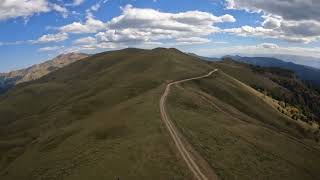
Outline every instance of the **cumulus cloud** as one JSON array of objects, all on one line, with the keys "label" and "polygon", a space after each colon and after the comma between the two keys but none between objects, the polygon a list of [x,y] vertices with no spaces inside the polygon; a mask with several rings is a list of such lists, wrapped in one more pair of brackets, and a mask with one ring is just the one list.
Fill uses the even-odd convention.
[{"label": "cumulus cloud", "polygon": [[40,44],[51,43],[60,42],[68,39],[69,37],[67,33],[65,33],[59,32],[61,33],[51,34],[46,34],[41,36],[37,39],[33,40],[17,41],[11,42],[0,42],[0,45],[12,45],[29,44]]},{"label": "cumulus cloud", "polygon": [[83,50],[87,51],[99,49],[113,49],[115,48],[126,47],[119,44],[120,43],[106,42],[100,42],[98,43],[97,39],[93,37],[87,36],[89,37],[86,37],[80,38],[72,42],[74,46],[73,46],[65,50],[66,52],[70,52],[83,51]]},{"label": "cumulus cloud", "polygon": [[302,43],[308,43],[313,42],[319,40],[320,36],[320,23],[313,21],[298,21],[300,22],[294,21],[277,21],[273,19],[266,19],[262,24],[262,26],[255,27],[247,26],[248,25],[237,28],[225,29],[222,31],[229,33],[235,34],[241,36],[247,37],[248,36],[253,36],[265,38],[281,39],[289,42]]},{"label": "cumulus cloud", "polygon": [[264,20],[265,19],[262,24],[263,27],[267,29],[276,29],[281,27],[281,24],[283,20],[281,17],[269,16],[264,16]]},{"label": "cumulus cloud", "polygon": [[0,3],[0,20],[6,20],[8,19],[21,17],[26,18],[33,16],[35,14],[44,13],[52,11],[56,11],[60,13],[65,17],[67,16],[68,10],[64,7],[57,4],[51,3],[47,0],[1,0]]},{"label": "cumulus cloud", "polygon": [[45,0],[36,0],[32,1],[28,0],[14,0],[16,1],[8,0],[1,0],[0,3],[0,20],[4,20],[12,18],[23,17],[27,17],[31,16],[36,13],[41,13],[50,11],[49,3]]},{"label": "cumulus cloud", "polygon": [[97,42],[96,39],[97,38],[89,37],[83,37],[85,38],[80,38],[74,41],[73,44],[77,45],[86,44],[95,44]]},{"label": "cumulus cloud", "polygon": [[[86,20],[83,22],[74,22],[55,29],[59,31],[57,32],[59,33],[43,35],[36,40],[31,40],[28,42],[35,43],[60,42],[66,40],[70,34],[95,34],[93,36],[79,39],[74,41],[74,45],[81,45],[81,47],[91,48],[96,47],[101,48],[118,47],[146,45],[158,45],[164,42],[171,44],[181,45],[209,43],[208,35],[224,31],[215,25],[221,23],[231,23],[237,21],[234,17],[228,14],[217,16],[211,13],[199,11],[189,11],[177,13],[168,13],[148,8],[134,8],[131,4],[121,8],[122,12],[119,16],[113,18],[107,22],[103,22],[95,18],[92,13],[100,8],[102,4],[107,2],[107,0],[101,0],[92,5],[86,12]],[[54,7],[51,3],[50,7],[62,13],[69,13],[63,6],[56,5]]]},{"label": "cumulus cloud", "polygon": [[241,9],[249,11],[263,11],[269,14],[275,14],[280,16],[288,20],[315,20],[320,21],[320,0],[227,0],[227,8],[232,9]]},{"label": "cumulus cloud", "polygon": [[250,0],[227,0],[227,8],[232,9],[236,9],[245,10],[249,12],[262,12],[264,20],[260,27],[252,27],[244,26],[239,28],[235,28],[224,31],[229,32],[243,36],[259,36],[269,38],[273,38],[282,39],[287,41],[296,42],[308,43],[319,40],[320,36],[320,1],[316,0],[302,0],[304,1],[290,0],[283,1],[275,0],[267,0],[269,1],[258,0],[254,1]]},{"label": "cumulus cloud", "polygon": [[36,40],[33,40],[30,42],[35,43],[43,43],[56,42],[60,42],[65,40],[68,39],[68,34],[66,33],[58,33],[56,34],[50,34],[44,35],[40,37]]},{"label": "cumulus cloud", "polygon": [[84,33],[95,33],[106,28],[106,24],[99,20],[92,18],[94,17],[89,16],[84,23],[78,22],[74,22],[70,24],[63,26],[59,28],[60,31],[66,33],[73,33],[77,34]]},{"label": "cumulus cloud", "polygon": [[78,47],[71,48],[74,49],[114,48],[147,45],[145,46],[159,45],[165,41],[169,44],[182,45],[209,43],[208,35],[209,35],[223,31],[219,28],[214,25],[220,23],[234,22],[237,20],[232,16],[228,14],[217,16],[207,12],[197,11],[191,11],[176,13],[169,13],[147,8],[134,8],[131,4],[121,8],[122,14],[118,16],[105,23],[99,20],[97,20],[92,16],[92,12],[98,10],[102,3],[106,3],[108,0],[100,0],[86,11],[87,15],[87,19],[84,23],[76,22],[60,27],[59,31],[63,33],[96,33],[95,35],[78,39],[72,43]]},{"label": "cumulus cloud", "polygon": [[128,5],[122,8],[122,13],[121,15],[110,20],[107,24],[107,30],[103,32],[99,32],[96,36],[98,42],[113,42],[130,44],[131,43],[158,43],[165,40],[175,41],[180,44],[191,44],[206,43],[210,41],[205,37],[211,34],[216,33],[222,30],[214,25],[218,23],[230,22],[234,22],[236,21],[234,17],[230,15],[216,16],[210,13],[198,11],[190,11],[178,13],[167,13],[152,9],[144,8],[135,8],[130,5]]},{"label": "cumulus cloud", "polygon": [[130,5],[125,6],[123,9],[123,13],[119,16],[114,18],[108,23],[108,27],[114,29],[121,29],[132,28],[139,29],[148,28],[152,30],[164,30],[171,31],[190,32],[194,32],[198,34],[203,33],[206,35],[217,31],[218,28],[212,26],[217,23],[228,22],[234,22],[235,20],[233,16],[229,15],[220,16],[218,17],[206,12],[196,11],[191,11],[174,14],[161,12],[153,9],[145,9],[135,8]]}]

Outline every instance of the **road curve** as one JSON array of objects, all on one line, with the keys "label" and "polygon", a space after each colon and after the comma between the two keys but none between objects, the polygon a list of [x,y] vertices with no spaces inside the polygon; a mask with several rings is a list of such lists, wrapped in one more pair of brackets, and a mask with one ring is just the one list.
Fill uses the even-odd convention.
[{"label": "road curve", "polygon": [[214,73],[218,71],[218,69],[216,69],[212,71],[205,75],[187,79],[175,81],[168,84],[167,85],[165,90],[160,100],[160,109],[161,117],[167,128],[171,137],[173,140],[181,156],[189,168],[190,170],[194,175],[197,180],[208,180],[210,176],[206,175],[205,171],[202,171],[199,165],[196,161],[196,158],[187,150],[186,146],[183,142],[180,137],[177,129],[170,119],[169,120],[168,114],[166,111],[165,105],[167,97],[170,91],[170,86],[174,85],[188,81],[205,78],[208,77]]}]

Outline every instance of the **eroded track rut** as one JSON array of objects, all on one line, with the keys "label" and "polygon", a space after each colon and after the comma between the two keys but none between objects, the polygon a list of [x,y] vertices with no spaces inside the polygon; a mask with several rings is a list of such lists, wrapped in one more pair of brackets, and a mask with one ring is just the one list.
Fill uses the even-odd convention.
[{"label": "eroded track rut", "polygon": [[170,135],[174,142],[175,146],[176,146],[179,153],[196,179],[199,180],[214,180],[219,178],[217,176],[209,165],[205,165],[203,158],[200,157],[198,153],[195,155],[196,154],[191,151],[195,152],[194,150],[190,151],[191,146],[184,141],[183,142],[182,135],[175,126],[173,122],[170,119],[166,110],[165,106],[168,95],[169,95],[171,86],[181,83],[194,80],[199,79],[205,78],[210,76],[214,73],[218,71],[218,69],[215,69],[207,74],[202,76],[195,77],[172,82],[168,84],[167,85],[165,90],[160,100],[160,109],[161,117]]}]

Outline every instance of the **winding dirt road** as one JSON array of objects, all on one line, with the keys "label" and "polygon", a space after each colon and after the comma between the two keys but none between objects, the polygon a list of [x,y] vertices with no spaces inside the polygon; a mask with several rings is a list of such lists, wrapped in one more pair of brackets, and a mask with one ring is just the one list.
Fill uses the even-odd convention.
[{"label": "winding dirt road", "polygon": [[195,77],[177,81],[167,84],[166,88],[160,100],[160,109],[161,117],[167,128],[181,156],[184,160],[190,170],[194,175],[197,180],[201,180],[218,179],[216,175],[213,175],[207,172],[212,172],[214,171],[210,168],[210,170],[205,170],[203,166],[200,165],[203,160],[199,160],[199,156],[194,155],[194,153],[191,153],[188,149],[186,143],[182,140],[181,135],[175,126],[169,118],[168,114],[166,111],[165,105],[167,97],[170,91],[170,86],[175,85],[188,81],[205,78],[208,77],[214,73],[218,71],[218,69],[215,69],[207,74],[202,76]]}]

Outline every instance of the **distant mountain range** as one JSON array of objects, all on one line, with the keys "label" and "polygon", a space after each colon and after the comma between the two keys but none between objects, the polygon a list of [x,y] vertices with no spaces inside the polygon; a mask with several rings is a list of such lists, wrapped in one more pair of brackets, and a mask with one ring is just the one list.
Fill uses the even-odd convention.
[{"label": "distant mountain range", "polygon": [[226,56],[223,58],[230,58],[236,61],[263,67],[277,67],[290,70],[294,72],[301,79],[305,81],[308,81],[315,85],[320,86],[320,69],[314,68],[309,66],[301,65],[290,62],[286,62],[282,60],[276,58],[266,57],[252,57],[232,56]]},{"label": "distant mountain range", "polygon": [[211,57],[207,57],[198,55],[194,53],[188,53],[188,55],[196,57],[207,61],[215,61],[213,62],[217,61],[221,61],[222,59],[221,58]]},{"label": "distant mountain range", "polygon": [[275,58],[280,59],[287,62],[293,62],[293,63],[307,66],[314,67],[320,69],[320,58],[319,58],[312,57],[306,56],[288,55],[276,54],[278,55],[270,55],[270,57],[274,57]]},{"label": "distant mountain range", "polygon": [[[265,57],[274,58],[285,61],[286,62],[291,62],[296,64],[308,66],[320,69],[320,58],[308,56],[299,55],[281,54],[230,54],[227,56],[232,56],[251,57]],[[212,58],[215,59],[217,58]]]},{"label": "distant mountain range", "polygon": [[66,54],[62,54],[52,59],[40,64],[37,64],[27,68],[9,72],[7,73],[0,73],[0,93],[2,93],[6,91],[15,85],[20,83],[29,81],[37,79],[49,73],[81,59],[85,58],[89,56],[88,54],[78,53],[70,53]]}]

